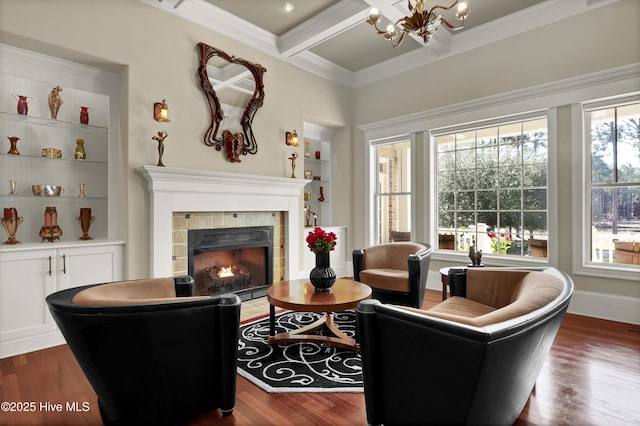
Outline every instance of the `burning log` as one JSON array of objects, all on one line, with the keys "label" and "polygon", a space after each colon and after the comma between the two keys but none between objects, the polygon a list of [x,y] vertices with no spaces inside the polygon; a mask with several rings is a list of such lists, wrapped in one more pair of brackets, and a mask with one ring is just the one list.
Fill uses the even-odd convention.
[{"label": "burning log", "polygon": [[226,266],[215,265],[205,269],[202,273],[202,280],[205,285],[207,290],[210,295],[219,294],[223,292],[242,290],[250,284],[250,272],[244,265],[237,264]]}]

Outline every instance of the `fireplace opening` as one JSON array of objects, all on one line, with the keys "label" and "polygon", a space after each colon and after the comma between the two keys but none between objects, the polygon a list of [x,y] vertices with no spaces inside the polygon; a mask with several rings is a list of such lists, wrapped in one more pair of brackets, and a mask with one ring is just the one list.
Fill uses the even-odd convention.
[{"label": "fireplace opening", "polygon": [[238,294],[243,301],[266,295],[267,287],[273,283],[273,226],[268,226],[258,227],[226,228],[188,230],[188,273],[194,278],[196,295],[214,295],[231,292]]}]

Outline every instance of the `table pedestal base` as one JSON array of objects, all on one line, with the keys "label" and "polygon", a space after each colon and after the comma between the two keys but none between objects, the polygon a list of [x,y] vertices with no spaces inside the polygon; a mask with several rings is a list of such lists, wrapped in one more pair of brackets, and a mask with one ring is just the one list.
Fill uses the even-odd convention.
[{"label": "table pedestal base", "polygon": [[[335,323],[333,313],[324,313],[323,316],[313,323],[301,328],[283,333],[275,334],[275,309],[271,305],[270,314],[270,335],[268,339],[270,344],[304,342],[323,343],[334,346],[359,352],[360,348],[358,343],[339,329]],[[325,336],[309,334],[326,324],[334,336]]]}]

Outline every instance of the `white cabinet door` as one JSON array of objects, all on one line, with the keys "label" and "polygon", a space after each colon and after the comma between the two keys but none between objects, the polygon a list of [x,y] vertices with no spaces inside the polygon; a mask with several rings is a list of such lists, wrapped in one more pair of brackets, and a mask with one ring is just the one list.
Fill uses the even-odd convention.
[{"label": "white cabinet door", "polygon": [[100,245],[102,246],[70,248],[58,250],[57,256],[57,289],[63,289],[92,284],[118,281],[122,279],[122,248],[118,245]]},{"label": "white cabinet door", "polygon": [[0,251],[0,358],[41,349],[64,343],[64,339],[58,330],[50,314],[45,300],[48,295],[59,290],[84,285],[122,280],[123,270],[123,246],[119,244],[98,244],[79,247],[64,247],[45,249],[10,251]]},{"label": "white cabinet door", "polygon": [[55,324],[49,313],[45,300],[46,296],[55,290],[56,250],[45,250],[6,252],[0,253],[0,358],[56,344],[58,335]]}]

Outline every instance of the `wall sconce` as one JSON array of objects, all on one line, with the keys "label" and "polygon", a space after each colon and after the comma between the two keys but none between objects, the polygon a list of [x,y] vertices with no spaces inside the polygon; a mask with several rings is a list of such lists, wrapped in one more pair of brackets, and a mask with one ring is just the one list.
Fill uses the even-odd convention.
[{"label": "wall sconce", "polygon": [[168,107],[164,99],[163,98],[162,102],[160,102],[154,103],[154,119],[155,121],[164,122],[170,122],[169,118],[168,117]]},{"label": "wall sconce", "polygon": [[299,146],[298,137],[296,130],[292,130],[294,131],[292,133],[287,131],[285,141],[286,145],[293,146]]}]

